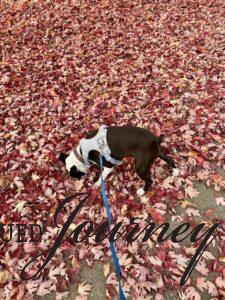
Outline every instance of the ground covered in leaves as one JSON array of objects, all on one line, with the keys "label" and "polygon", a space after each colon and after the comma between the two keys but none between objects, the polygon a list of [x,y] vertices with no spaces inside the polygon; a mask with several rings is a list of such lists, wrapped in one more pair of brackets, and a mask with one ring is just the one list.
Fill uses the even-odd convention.
[{"label": "ground covered in leaves", "polygon": [[[110,256],[107,240],[97,245],[91,237],[87,242],[74,245],[70,239],[62,244],[38,280],[32,281],[21,281],[19,274],[23,266],[33,257],[45,249],[49,249],[57,235],[58,229],[54,227],[53,216],[58,205],[66,196],[76,191],[92,190],[93,181],[98,171],[94,170],[81,182],[69,178],[65,169],[58,160],[58,154],[62,151],[68,151],[90,130],[96,128],[101,124],[112,125],[128,124],[147,128],[158,135],[164,133],[165,139],[162,146],[175,160],[180,172],[177,177],[173,177],[164,162],[157,160],[152,168],[154,183],[149,193],[141,197],[136,197],[136,191],[143,183],[134,173],[131,159],[125,159],[123,165],[117,168],[118,172],[109,177],[107,187],[114,222],[122,221],[128,224],[131,217],[141,217],[140,226],[145,226],[150,219],[157,223],[165,222],[168,216],[173,223],[188,222],[195,226],[199,223],[195,219],[199,214],[208,227],[217,221],[221,223],[214,246],[218,248],[218,258],[206,251],[197,267],[200,273],[199,280],[189,279],[184,287],[179,286],[180,278],[199,243],[183,246],[171,242],[155,243],[153,237],[143,244],[140,239],[129,246],[124,238],[117,241],[116,246],[124,277],[123,286],[127,294],[134,299],[150,299],[152,292],[156,292],[156,299],[163,299],[163,294],[169,290],[177,291],[177,299],[201,299],[202,290],[207,290],[215,300],[225,296],[225,230],[224,221],[213,217],[211,209],[202,215],[187,198],[191,199],[199,195],[192,182],[200,181],[220,192],[224,189],[224,182],[217,168],[225,170],[224,157],[224,88],[225,4],[223,0],[210,1],[206,0],[138,1],[20,1],[2,1],[0,16],[1,39],[0,84],[0,123],[1,189],[0,222],[4,224],[17,223],[36,223],[42,226],[44,232],[40,244],[16,243],[16,231],[11,242],[0,244],[0,299],[33,299],[33,293],[42,296],[56,290],[57,300],[66,295],[69,284],[77,282],[81,261],[86,260],[90,266],[95,258],[103,263],[106,280],[106,298],[111,299],[116,293],[117,279],[108,264]],[[76,217],[70,231],[79,223],[91,219],[96,227],[106,219],[99,191],[93,191],[90,198]],[[60,226],[67,220],[68,215],[80,200],[76,198],[57,219]],[[80,282],[77,299],[86,299],[91,286]],[[181,218],[174,208],[181,205],[186,208],[185,218]],[[207,276],[213,270],[219,274],[213,281],[207,281]],[[218,205],[225,205],[225,199],[220,197],[213,200]],[[29,275],[37,269],[37,265],[31,265]]]}]

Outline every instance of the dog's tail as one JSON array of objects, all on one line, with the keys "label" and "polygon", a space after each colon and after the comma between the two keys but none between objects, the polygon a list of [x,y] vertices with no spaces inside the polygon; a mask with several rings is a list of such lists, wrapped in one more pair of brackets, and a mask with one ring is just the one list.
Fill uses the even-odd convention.
[{"label": "dog's tail", "polygon": [[164,135],[161,134],[158,138],[157,136],[157,143],[158,153],[158,157],[159,157],[169,164],[172,168],[175,168],[176,167],[174,161],[161,150],[160,145],[163,140],[164,136]]},{"label": "dog's tail", "polygon": [[158,152],[158,157],[159,157],[166,162],[173,168],[175,168],[176,167],[174,161],[161,150],[160,144],[162,143],[164,136],[163,134],[159,134],[161,135],[157,137],[155,141],[156,141],[157,148]]}]

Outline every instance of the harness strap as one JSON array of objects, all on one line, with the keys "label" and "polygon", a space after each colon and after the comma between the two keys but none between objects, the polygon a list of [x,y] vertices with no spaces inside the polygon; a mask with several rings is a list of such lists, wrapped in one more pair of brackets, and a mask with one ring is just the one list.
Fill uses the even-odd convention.
[{"label": "harness strap", "polygon": [[[123,289],[121,283],[121,277],[122,279],[120,267],[114,244],[113,242],[110,242],[110,248],[115,271],[119,284],[119,299],[122,300],[126,300]],[[102,176],[103,166],[103,159],[101,154],[100,153],[99,158],[101,170],[101,193],[104,204],[106,211],[109,225],[109,229],[112,222],[110,211],[110,208],[108,199],[106,195],[106,193],[104,181]]]}]

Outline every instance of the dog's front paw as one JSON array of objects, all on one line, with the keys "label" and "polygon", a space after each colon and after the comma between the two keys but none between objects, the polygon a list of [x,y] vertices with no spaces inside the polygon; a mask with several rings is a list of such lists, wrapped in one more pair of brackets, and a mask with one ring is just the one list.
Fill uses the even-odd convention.
[{"label": "dog's front paw", "polygon": [[144,195],[145,193],[144,189],[143,188],[139,188],[137,191],[137,195],[140,196]]}]

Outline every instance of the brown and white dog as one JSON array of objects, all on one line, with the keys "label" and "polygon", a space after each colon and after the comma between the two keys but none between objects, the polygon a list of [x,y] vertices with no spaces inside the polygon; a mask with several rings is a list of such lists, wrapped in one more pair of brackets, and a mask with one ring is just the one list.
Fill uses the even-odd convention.
[{"label": "brown and white dog", "polygon": [[[158,157],[167,162],[170,167],[175,168],[175,162],[161,150],[160,145],[163,139],[163,134],[158,137],[147,130],[142,128],[129,126],[124,126],[120,127],[116,126],[109,126],[107,129],[107,135],[106,137],[109,148],[111,151],[111,157],[117,160],[121,160],[126,157],[134,157],[135,169],[140,178],[144,180],[145,186],[137,191],[138,195],[143,195],[150,187],[152,183],[151,177],[150,168],[154,160]],[[68,154],[61,153],[59,158],[65,165],[67,170],[72,177],[79,179],[88,172],[84,164],[80,147],[78,146]],[[105,179],[112,171],[115,165],[108,161],[103,156],[103,179]],[[95,150],[89,152],[88,161],[93,165],[99,165],[99,152]],[[93,130],[84,138],[88,139],[93,138],[98,132],[98,130]],[[100,178],[95,184],[95,187],[100,186]],[[174,174],[178,170],[174,169]]]}]

